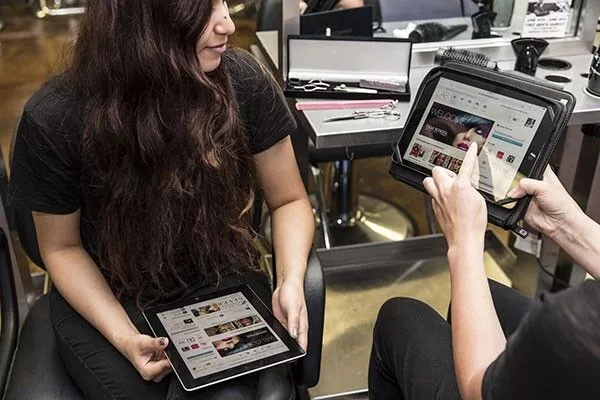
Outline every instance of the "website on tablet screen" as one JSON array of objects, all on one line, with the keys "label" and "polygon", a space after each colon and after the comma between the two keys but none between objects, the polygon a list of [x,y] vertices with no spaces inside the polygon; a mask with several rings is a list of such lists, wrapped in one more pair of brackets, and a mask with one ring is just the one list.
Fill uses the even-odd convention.
[{"label": "website on tablet screen", "polygon": [[230,295],[159,313],[157,315],[185,363],[194,379],[210,375],[234,367],[285,352],[289,350],[268,324],[264,322],[258,312],[240,291]]},{"label": "website on tablet screen", "polygon": [[519,100],[441,77],[405,155],[404,159],[418,165],[430,169],[439,165],[458,173],[466,151],[474,141],[478,147],[480,174],[479,189],[493,196],[497,200],[505,198],[507,194],[537,130],[546,112],[545,108]]}]

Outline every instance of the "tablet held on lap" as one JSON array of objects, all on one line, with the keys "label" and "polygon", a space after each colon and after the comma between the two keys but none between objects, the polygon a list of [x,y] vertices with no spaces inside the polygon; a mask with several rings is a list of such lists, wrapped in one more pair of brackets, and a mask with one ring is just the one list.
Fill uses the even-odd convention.
[{"label": "tablet held on lap", "polygon": [[168,337],[170,341],[166,353],[175,373],[185,389],[189,391],[202,388],[279,364],[293,361],[306,354],[253,291],[249,286],[244,285],[217,291],[207,296],[195,297],[168,305],[146,309],[142,312],[156,336]]}]

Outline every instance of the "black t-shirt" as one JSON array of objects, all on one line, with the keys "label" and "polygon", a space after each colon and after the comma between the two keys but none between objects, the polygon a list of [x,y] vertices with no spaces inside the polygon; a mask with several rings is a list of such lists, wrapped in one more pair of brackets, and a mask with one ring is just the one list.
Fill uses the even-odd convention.
[{"label": "black t-shirt", "polygon": [[484,376],[482,393],[484,400],[553,399],[600,399],[600,281],[589,281],[577,287],[546,297],[543,302],[535,302],[515,333],[508,338],[505,351],[488,367]]},{"label": "black t-shirt", "polygon": [[[80,230],[83,246],[96,259],[98,200],[82,178],[82,160],[81,147],[83,123],[81,102],[65,74],[50,79],[26,104],[19,127],[13,155],[9,188],[9,204],[14,207],[51,214],[69,214],[81,209],[81,221]],[[232,80],[242,122],[249,137],[250,149],[254,155],[266,150],[296,130],[296,123],[275,80],[248,52],[236,50],[224,53],[221,67],[227,69]]]}]

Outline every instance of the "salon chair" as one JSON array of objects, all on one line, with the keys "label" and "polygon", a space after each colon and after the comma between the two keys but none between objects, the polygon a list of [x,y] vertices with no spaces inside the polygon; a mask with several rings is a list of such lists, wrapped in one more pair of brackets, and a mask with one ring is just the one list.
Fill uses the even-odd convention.
[{"label": "salon chair", "polygon": [[[9,400],[36,399],[79,400],[84,398],[68,373],[58,352],[49,315],[48,295],[43,295],[32,304],[27,313],[27,309],[20,311],[27,314],[21,327],[19,327],[19,311],[16,288],[19,282],[18,266],[13,252],[8,250],[11,246],[9,229],[5,211],[6,197],[0,199],[0,262],[0,294],[1,306],[0,355],[0,389],[5,395],[4,399]],[[313,248],[310,255],[305,280],[305,293],[309,322],[309,344],[307,355],[298,362],[289,366],[278,366],[262,372],[258,387],[258,398],[270,400],[286,400],[298,398],[307,398],[307,389],[316,385],[320,375],[325,299],[324,274],[319,260]],[[32,215],[27,210],[7,209],[12,213],[14,224],[11,228],[17,232],[24,250],[31,260],[43,269],[43,263],[39,253]],[[1,177],[6,188],[7,177],[5,172]]]},{"label": "salon chair", "polygon": [[257,32],[264,31],[269,31],[278,30],[279,28],[281,17],[281,0],[261,0],[257,10],[256,30]]},{"label": "salon chair", "polygon": [[[317,206],[317,217],[322,235],[317,237],[316,246],[327,248],[361,243],[403,240],[414,235],[416,225],[410,215],[401,209],[383,199],[370,195],[359,193],[358,181],[354,171],[356,159],[386,156],[392,156],[392,143],[370,144],[346,148],[318,149],[310,142],[309,151],[310,170],[315,184],[315,194]],[[329,162],[329,170],[318,166]]]},{"label": "salon chair", "polygon": [[[388,156],[392,154],[392,145],[387,143],[363,145],[349,148],[317,149],[309,141],[309,161],[316,188],[313,202],[316,220],[321,229],[315,240],[315,245],[320,248],[328,248],[341,245],[394,240],[402,240],[413,235],[415,225],[412,220],[404,211],[381,199],[371,196],[359,195],[353,173],[354,159],[371,157]],[[281,8],[281,0],[262,0],[257,15],[257,31],[279,29]],[[263,213],[262,229],[261,233],[268,248],[271,244],[270,217],[265,209]],[[318,164],[333,162],[333,173],[326,177]],[[372,6],[378,1],[370,0],[366,3]]]}]

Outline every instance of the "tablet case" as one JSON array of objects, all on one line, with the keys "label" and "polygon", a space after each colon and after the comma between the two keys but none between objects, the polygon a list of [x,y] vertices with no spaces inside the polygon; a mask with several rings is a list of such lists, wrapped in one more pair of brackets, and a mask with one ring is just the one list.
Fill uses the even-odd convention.
[{"label": "tablet case", "polygon": [[[452,72],[460,74],[466,77],[494,85],[499,88],[508,88],[513,91],[535,97],[545,102],[553,111],[555,115],[553,128],[551,132],[547,132],[547,140],[545,145],[538,154],[538,160],[529,177],[535,179],[541,178],[552,153],[565,131],[575,105],[575,99],[573,95],[554,86],[527,76],[504,73],[465,64],[455,63],[448,63],[443,66],[432,69],[424,79],[416,95],[408,120],[419,116],[415,116],[415,106],[420,100],[424,90],[431,81],[443,76],[447,72]],[[524,216],[531,199],[529,195],[517,202],[512,209],[506,209],[487,200],[488,216],[488,221],[506,230],[511,230],[522,237],[526,237],[528,233],[518,225]],[[398,142],[395,148],[389,173],[397,180],[407,184],[421,191],[426,192],[422,184],[425,175],[403,165]],[[415,133],[404,131],[402,135]]]}]

